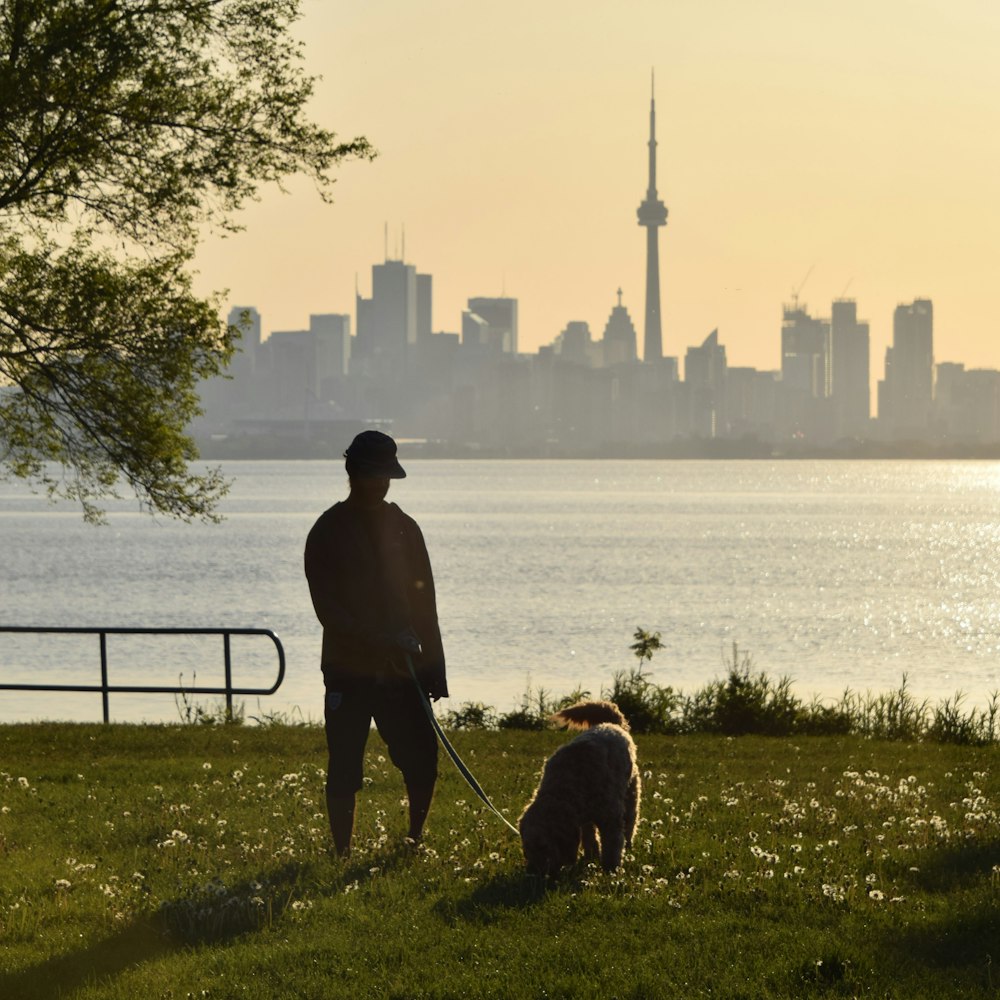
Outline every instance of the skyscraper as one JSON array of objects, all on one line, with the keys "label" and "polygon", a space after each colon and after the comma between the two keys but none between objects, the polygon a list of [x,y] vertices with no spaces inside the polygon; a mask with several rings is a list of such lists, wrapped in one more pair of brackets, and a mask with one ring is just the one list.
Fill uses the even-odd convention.
[{"label": "skyscraper", "polygon": [[617,292],[618,302],[612,311],[604,329],[603,340],[603,364],[608,367],[618,364],[630,364],[636,360],[636,332],[627,308],[622,305],[622,291],[620,287]]},{"label": "skyscraper", "polygon": [[504,297],[480,297],[468,298],[468,309],[487,322],[489,329],[487,335],[493,347],[504,354],[518,354],[518,299]]},{"label": "skyscraper", "polygon": [[658,255],[658,228],[666,225],[668,212],[666,206],[658,197],[656,182],[655,96],[651,92],[650,121],[650,136],[648,144],[649,177],[646,197],[637,210],[638,224],[647,230],[647,259],[644,346],[643,361],[648,362],[659,361],[663,355],[660,310],[659,262]]},{"label": "skyscraper", "polygon": [[852,300],[838,299],[833,302],[832,309],[828,373],[829,377],[829,394],[833,401],[837,437],[863,437],[868,433],[870,416],[870,339],[868,323],[857,320],[857,304]]},{"label": "skyscraper", "polygon": [[879,385],[879,421],[893,438],[919,437],[927,431],[930,419],[933,394],[933,306],[930,300],[918,299],[910,303],[897,306],[893,319],[893,344],[886,352],[885,379]]}]

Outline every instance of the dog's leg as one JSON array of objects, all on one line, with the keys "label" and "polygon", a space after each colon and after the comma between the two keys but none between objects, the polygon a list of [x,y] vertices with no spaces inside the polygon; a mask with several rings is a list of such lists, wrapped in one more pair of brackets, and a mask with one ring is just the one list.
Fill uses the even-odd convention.
[{"label": "dog's leg", "polygon": [[601,849],[601,860],[603,871],[610,872],[620,868],[625,840],[623,822],[623,818],[620,814],[604,825],[599,826]]},{"label": "dog's leg", "polygon": [[626,792],[624,825],[625,843],[626,848],[631,849],[633,836],[637,825],[639,810],[640,788],[638,774],[633,774]]},{"label": "dog's leg", "polygon": [[581,834],[584,858],[587,860],[596,860],[599,856],[599,844],[596,827],[592,823],[587,823],[581,829]]}]

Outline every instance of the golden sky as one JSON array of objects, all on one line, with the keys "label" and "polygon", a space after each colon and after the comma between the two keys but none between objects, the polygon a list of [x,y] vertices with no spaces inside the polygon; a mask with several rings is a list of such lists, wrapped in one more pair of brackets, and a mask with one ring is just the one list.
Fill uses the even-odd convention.
[{"label": "golden sky", "polygon": [[345,140],[364,133],[381,152],[377,161],[342,166],[331,206],[323,205],[308,183],[292,182],[287,195],[270,188],[242,217],[245,233],[206,242],[198,258],[200,290],[227,289],[226,304],[255,305],[266,331],[305,328],[311,312],[354,312],[354,282],[369,296],[372,265],[384,259],[387,222],[389,257],[405,259],[434,276],[434,330],[457,332],[467,297],[505,293],[519,299],[522,351],[550,342],[570,320],[585,320],[600,338],[620,285],[642,343],[646,241],[634,215],[646,188],[650,71],[655,69],[660,197],[671,212],[660,242],[664,354],[681,356],[718,326],[731,365],[779,368],[781,310],[795,289],[814,315],[829,316],[831,300],[846,293],[872,328],[872,376],[881,378],[895,305],[923,296],[935,302],[935,359],[1000,369],[1000,57],[1000,2],[989,0],[508,0],[500,5],[451,0],[304,0],[297,34],[305,41],[308,70],[321,76],[311,114]]}]

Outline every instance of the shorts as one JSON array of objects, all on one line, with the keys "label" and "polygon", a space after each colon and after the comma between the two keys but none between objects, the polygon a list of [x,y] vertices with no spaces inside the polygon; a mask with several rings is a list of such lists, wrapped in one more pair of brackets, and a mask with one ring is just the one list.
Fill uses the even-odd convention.
[{"label": "shorts", "polygon": [[436,735],[416,686],[411,684],[388,687],[364,684],[343,692],[327,692],[325,699],[325,729],[328,751],[327,794],[337,796],[353,795],[363,787],[363,758],[372,720],[386,744],[391,761],[402,773],[407,787],[428,787],[436,781],[438,756]]}]

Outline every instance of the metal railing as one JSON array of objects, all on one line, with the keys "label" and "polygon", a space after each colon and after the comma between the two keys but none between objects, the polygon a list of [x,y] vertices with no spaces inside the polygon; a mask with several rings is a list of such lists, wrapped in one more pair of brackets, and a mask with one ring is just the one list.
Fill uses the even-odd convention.
[{"label": "metal railing", "polygon": [[[99,635],[101,684],[52,684],[0,683],[0,690],[79,692],[100,692],[102,696],[103,722],[109,723],[109,697],[111,693],[134,693],[186,695],[213,694],[225,696],[227,718],[233,718],[233,695],[269,695],[275,693],[283,681],[285,672],[285,653],[279,638],[271,630],[254,628],[129,628],[0,626],[0,633],[71,634]],[[214,635],[223,637],[225,686],[203,686],[111,684],[109,680],[107,639],[108,635]],[[271,688],[235,687],[232,682],[231,636],[268,636],[274,644],[278,659],[278,676]]]}]

